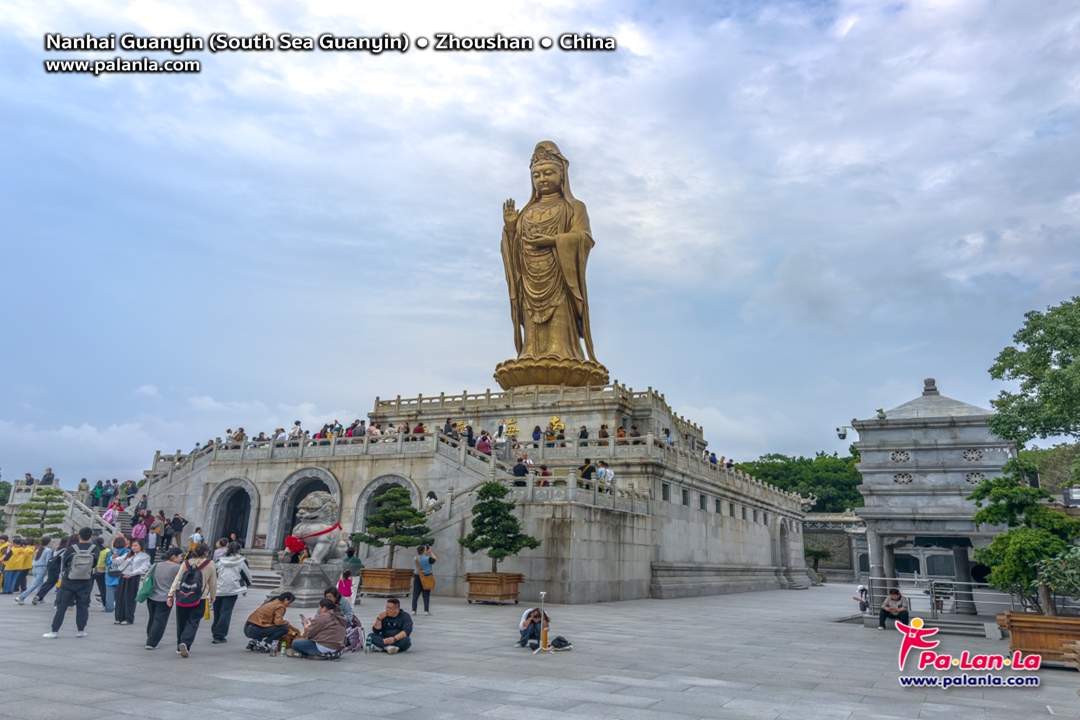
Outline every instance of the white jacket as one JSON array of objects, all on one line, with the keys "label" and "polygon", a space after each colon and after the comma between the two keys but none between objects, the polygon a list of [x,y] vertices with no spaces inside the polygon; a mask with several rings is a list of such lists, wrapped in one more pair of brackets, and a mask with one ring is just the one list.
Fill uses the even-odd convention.
[{"label": "white jacket", "polygon": [[124,574],[143,576],[149,571],[151,563],[148,554],[144,552],[134,553],[129,552],[117,560],[113,568],[119,570]]},{"label": "white jacket", "polygon": [[217,596],[246,595],[247,588],[241,580],[241,569],[251,579],[251,572],[246,559],[241,555],[225,555],[215,561],[217,576]]}]

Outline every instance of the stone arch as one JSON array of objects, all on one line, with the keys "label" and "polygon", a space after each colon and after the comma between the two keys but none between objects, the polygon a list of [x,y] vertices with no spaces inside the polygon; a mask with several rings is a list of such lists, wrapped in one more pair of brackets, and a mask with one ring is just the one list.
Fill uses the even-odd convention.
[{"label": "stone arch", "polygon": [[299,470],[289,475],[279,486],[274,497],[266,546],[268,549],[279,550],[284,547],[287,525],[291,524],[296,505],[311,489],[326,489],[341,508],[341,486],[336,477],[326,469],[313,467]]},{"label": "stone arch", "polygon": [[420,490],[410,478],[399,474],[385,474],[377,477],[369,482],[359,496],[353,512],[352,527],[353,532],[363,532],[365,528],[365,522],[371,508],[374,498],[391,488],[396,486],[408,488],[414,506],[419,508],[421,500]]},{"label": "stone arch", "polygon": [[205,535],[211,543],[219,538],[213,534],[222,532],[230,500],[238,493],[246,493],[249,499],[249,509],[242,533],[246,549],[252,547],[259,507],[259,494],[255,485],[246,478],[234,477],[219,484],[213,489],[205,506],[202,526],[205,530]]}]

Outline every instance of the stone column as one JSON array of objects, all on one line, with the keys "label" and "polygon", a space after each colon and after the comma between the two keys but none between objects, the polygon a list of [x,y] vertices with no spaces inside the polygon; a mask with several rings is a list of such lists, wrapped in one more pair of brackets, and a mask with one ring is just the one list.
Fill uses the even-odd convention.
[{"label": "stone column", "polygon": [[894,546],[883,540],[883,570],[887,586],[894,586],[898,582],[896,578]]},{"label": "stone column", "polygon": [[[975,615],[977,612],[972,593],[971,585],[957,585],[954,593],[955,610],[957,614]],[[971,583],[970,566],[967,547],[952,547],[956,580],[960,583]]]},{"label": "stone column", "polygon": [[876,532],[876,523],[868,522],[866,535],[870,565],[870,578],[868,582],[871,594],[872,609],[877,607],[884,599],[887,590],[882,581],[873,579],[885,577],[884,562],[884,548],[881,536]]}]

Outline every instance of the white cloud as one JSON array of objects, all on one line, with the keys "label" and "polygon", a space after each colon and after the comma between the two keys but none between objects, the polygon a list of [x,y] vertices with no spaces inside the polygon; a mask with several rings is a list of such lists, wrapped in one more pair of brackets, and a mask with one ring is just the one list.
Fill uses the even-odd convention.
[{"label": "white cloud", "polygon": [[136,389],[135,393],[150,397],[160,397],[157,387],[151,384],[144,384]]}]

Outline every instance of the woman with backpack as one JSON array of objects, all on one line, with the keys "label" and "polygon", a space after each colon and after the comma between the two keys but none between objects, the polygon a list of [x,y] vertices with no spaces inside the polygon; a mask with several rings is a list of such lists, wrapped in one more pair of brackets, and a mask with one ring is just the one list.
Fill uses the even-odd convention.
[{"label": "woman with backpack", "polygon": [[246,560],[240,552],[240,546],[236,543],[228,543],[225,554],[215,560],[218,585],[218,592],[213,604],[212,644],[226,643],[234,605],[240,595],[246,595],[247,588],[250,583],[251,572]]},{"label": "woman with backpack", "polygon": [[22,605],[27,597],[37,592],[44,582],[47,575],[49,562],[53,554],[53,550],[50,546],[51,542],[51,537],[47,535],[41,538],[40,543],[33,555],[31,569],[33,576],[33,580],[29,587],[14,599],[18,604]]},{"label": "woman with backpack", "polygon": [[200,542],[192,548],[187,559],[181,566],[168,594],[167,604],[171,607],[176,606],[177,634],[177,652],[184,658],[188,657],[200,623],[208,609],[207,603],[212,604],[216,598],[216,567],[209,557],[210,549],[205,543]]},{"label": "woman with backpack", "polygon": [[114,539],[111,549],[99,555],[97,566],[104,570],[105,595],[103,599],[104,607],[102,612],[115,613],[115,595],[123,573],[118,566],[121,558],[129,552],[126,540],[123,535],[117,535]]},{"label": "woman with backpack", "polygon": [[42,602],[51,590],[55,588],[60,578],[63,552],[67,549],[69,545],[78,542],[78,535],[71,535],[60,539],[55,550],[50,559],[47,566],[47,572],[45,581],[39,589],[32,601],[32,605],[36,605]]},{"label": "woman with backpack", "polygon": [[130,544],[130,551],[114,565],[121,573],[115,597],[115,619],[114,624],[126,625],[133,624],[135,618],[136,598],[144,576],[150,570],[150,559],[144,548],[144,539],[133,539]]},{"label": "woman with backpack", "polygon": [[181,568],[184,553],[180,548],[174,547],[165,552],[165,560],[154,565],[151,571],[154,583],[152,591],[146,599],[148,613],[147,638],[145,648],[149,650],[156,649],[164,635],[171,610],[168,604],[168,595],[173,583]]}]

